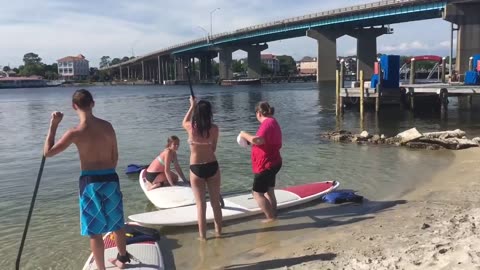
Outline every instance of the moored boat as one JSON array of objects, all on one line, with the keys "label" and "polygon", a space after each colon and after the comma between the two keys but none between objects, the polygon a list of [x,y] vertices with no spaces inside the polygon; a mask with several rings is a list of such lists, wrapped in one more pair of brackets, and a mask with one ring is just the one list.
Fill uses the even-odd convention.
[{"label": "moored boat", "polygon": [[261,80],[259,79],[255,79],[251,78],[253,79],[237,79],[227,80],[223,80],[219,83],[223,86],[227,86],[240,85],[259,85],[261,84]]},{"label": "moored boat", "polygon": [[0,88],[30,88],[43,87],[47,87],[47,81],[42,78],[43,77],[37,76],[31,76],[29,77],[4,77],[0,78]]}]

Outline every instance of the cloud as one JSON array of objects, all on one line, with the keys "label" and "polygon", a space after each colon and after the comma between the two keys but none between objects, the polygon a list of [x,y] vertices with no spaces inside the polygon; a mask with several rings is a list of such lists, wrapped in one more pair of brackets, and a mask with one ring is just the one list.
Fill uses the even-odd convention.
[{"label": "cloud", "polygon": [[[209,0],[180,1],[176,0],[146,0],[138,1],[116,0],[42,0],[20,0],[1,4],[0,31],[2,38],[0,45],[0,66],[10,63],[13,67],[20,65],[24,54],[31,52],[38,53],[45,63],[52,63],[61,57],[82,53],[91,62],[91,66],[97,66],[100,58],[105,55],[113,57],[132,56],[132,49],[136,55],[146,54],[169,46],[205,36],[205,32],[200,27],[210,31],[210,17],[214,33],[231,31],[249,26],[341,7],[371,2],[370,0],[352,0],[346,1],[324,0],[299,0],[295,1],[281,0],[266,0],[262,1],[240,0],[219,1]],[[394,37],[379,37],[379,47],[392,52],[413,51],[425,51],[433,44],[440,44],[443,49],[449,48],[443,43],[450,36],[445,23],[441,23],[437,20],[396,26]],[[317,45],[315,40],[305,37],[268,43],[270,48],[265,52],[292,55],[296,60],[308,55],[317,55]],[[338,43],[338,55],[351,54],[355,45],[355,39],[341,39]],[[412,37],[421,37],[421,40],[411,40]],[[220,8],[211,15],[212,10]],[[399,45],[397,40],[403,40]]]},{"label": "cloud", "polygon": [[412,42],[408,42],[410,43],[405,42],[395,45],[387,45],[381,46],[379,47],[379,51],[381,51],[385,53],[387,53],[396,52],[394,53],[403,52],[414,50],[426,50],[428,47],[428,45],[420,41],[414,41]]}]

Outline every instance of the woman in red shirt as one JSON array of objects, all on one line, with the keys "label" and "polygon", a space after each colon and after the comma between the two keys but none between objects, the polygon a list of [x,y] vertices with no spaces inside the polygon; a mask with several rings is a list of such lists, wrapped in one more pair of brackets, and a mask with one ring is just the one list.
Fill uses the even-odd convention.
[{"label": "woman in red shirt", "polygon": [[282,146],[282,134],[280,126],[273,116],[274,112],[274,108],[270,106],[267,102],[259,102],[256,107],[256,118],[261,123],[255,136],[241,130],[240,136],[252,145],[251,155],[252,165],[252,169],[254,174],[253,193],[255,199],[267,218],[262,222],[270,222],[275,220],[276,216],[277,204],[274,192],[276,180],[276,175],[279,171],[282,165],[282,158],[280,154],[280,150]]}]

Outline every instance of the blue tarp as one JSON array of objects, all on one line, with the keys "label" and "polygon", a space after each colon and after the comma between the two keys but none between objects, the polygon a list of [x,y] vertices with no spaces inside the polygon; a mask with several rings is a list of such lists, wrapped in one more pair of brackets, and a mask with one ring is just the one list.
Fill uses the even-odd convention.
[{"label": "blue tarp", "polygon": [[474,71],[467,71],[465,75],[464,85],[478,85],[479,83],[479,77],[478,72]]},{"label": "blue tarp", "polygon": [[382,55],[380,59],[381,65],[383,72],[383,87],[388,88],[398,88],[399,86],[399,82],[400,56],[398,55]]}]

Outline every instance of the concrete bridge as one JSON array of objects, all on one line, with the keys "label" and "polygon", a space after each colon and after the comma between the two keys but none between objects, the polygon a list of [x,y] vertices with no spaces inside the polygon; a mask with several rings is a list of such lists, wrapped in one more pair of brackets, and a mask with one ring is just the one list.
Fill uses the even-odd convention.
[{"label": "concrete bridge", "polygon": [[348,35],[357,39],[357,47],[358,69],[363,70],[367,78],[372,75],[377,52],[377,37],[393,32],[387,25],[391,24],[437,18],[442,18],[458,26],[456,71],[460,74],[464,74],[468,67],[469,56],[480,53],[480,0],[387,0],[383,1],[315,13],[248,27],[179,44],[134,58],[128,61],[105,68],[121,79],[136,78],[142,80],[162,82],[166,80],[174,80],[185,81],[187,77],[183,67],[194,62],[196,57],[199,61],[198,70],[193,72],[202,80],[212,79],[212,59],[218,56],[220,63],[220,79],[230,79],[234,76],[231,68],[232,58],[232,53],[237,50],[247,51],[248,57],[248,73],[250,78],[258,78],[261,74],[261,51],[268,48],[268,42],[298,37],[307,36],[317,41],[318,45],[317,76],[317,81],[335,81],[336,57],[336,39],[342,36]]}]

